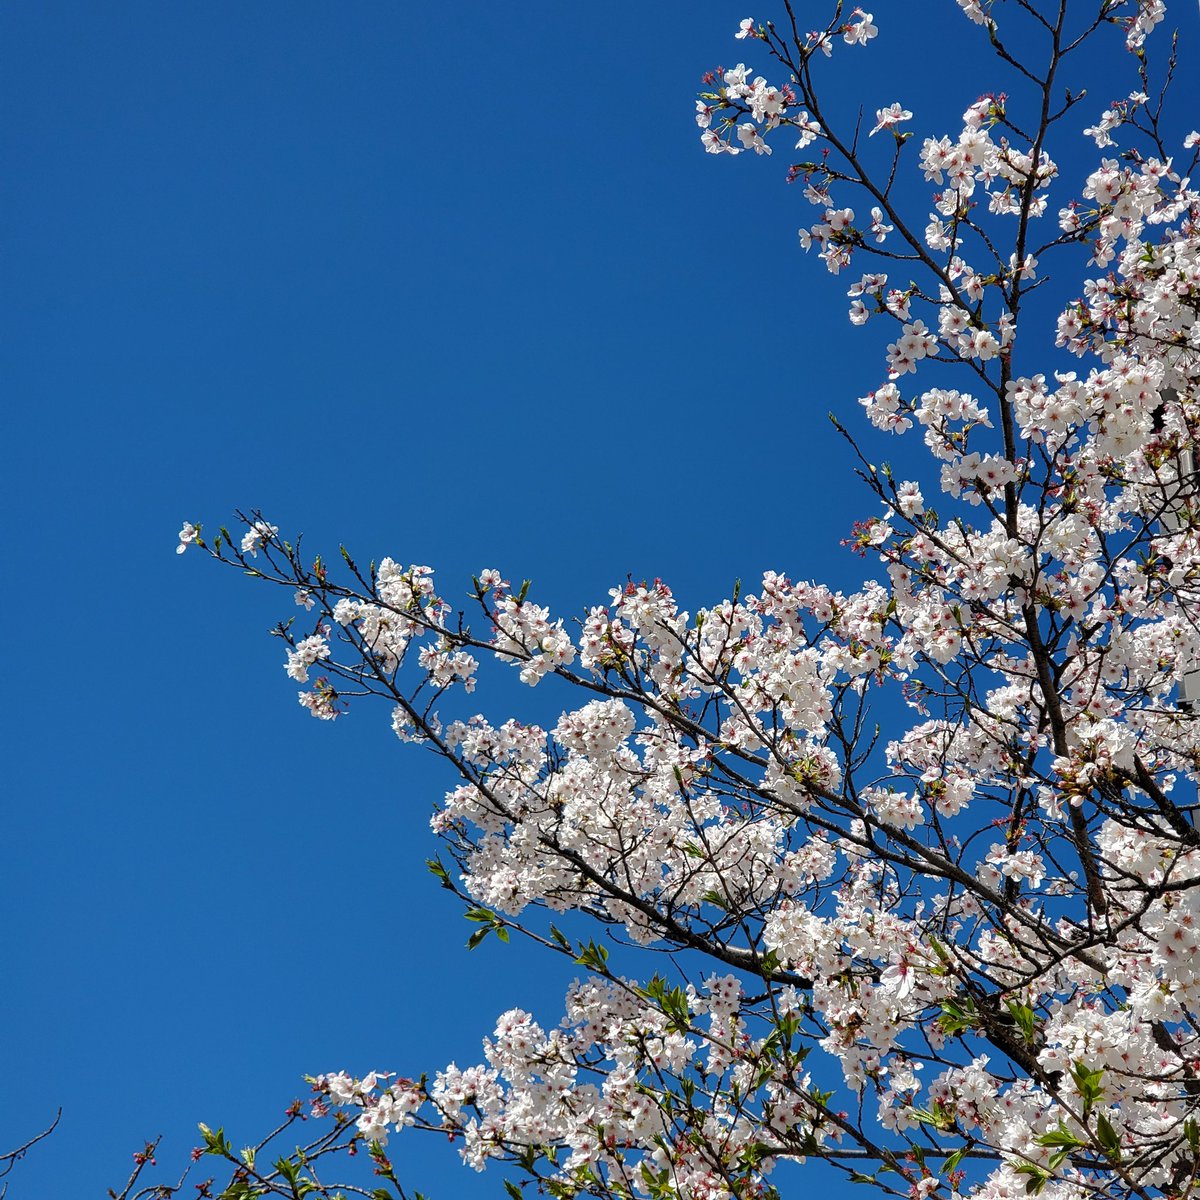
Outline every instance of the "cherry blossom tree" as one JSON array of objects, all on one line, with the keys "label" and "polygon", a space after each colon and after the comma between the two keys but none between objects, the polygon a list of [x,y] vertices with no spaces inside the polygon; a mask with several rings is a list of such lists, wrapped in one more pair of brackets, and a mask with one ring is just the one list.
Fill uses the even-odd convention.
[{"label": "cherry blossom tree", "polygon": [[[509,1194],[726,1200],[773,1196],[776,1165],[814,1159],[893,1196],[1190,1197],[1200,1176],[1200,834],[1194,824],[1200,729],[1181,681],[1200,665],[1200,504],[1191,463],[1200,425],[1200,194],[1190,186],[1200,133],[1173,134],[1166,93],[1177,66],[1161,0],[957,0],[939,18],[970,22],[993,56],[992,93],[965,98],[961,126],[924,137],[903,98],[846,127],[823,103],[821,72],[886,51],[887,23],[839,4],[815,30],[786,0],[775,23],[747,18],[730,30],[770,77],[741,64],[708,74],[695,110],[704,149],[715,155],[794,153],[788,174],[814,209],[799,242],[848,285],[849,319],[880,347],[879,385],[860,402],[870,425],[896,439],[899,469],[874,463],[848,415],[838,419],[868,496],[852,540],[871,576],[852,593],[776,573],[695,613],[682,612],[666,583],[625,584],[572,623],[490,568],[472,580],[473,608],[458,612],[425,565],[311,558],[258,511],[214,537],[186,523],[178,544],[290,591],[298,608],[277,630],[303,707],[327,722],[382,700],[396,738],[435,749],[454,777],[432,823],[442,847],[429,869],[463,901],[477,941],[520,935],[584,968],[550,1026],[521,1009],[501,1014],[476,1066],[430,1066],[428,1076],[317,1074],[307,1118],[326,1118],[320,1141],[271,1163],[265,1145],[236,1154],[222,1132],[206,1131],[203,1150],[233,1172],[223,1196],[334,1194],[324,1168],[348,1148],[368,1151],[379,1178],[342,1190],[401,1197],[390,1140],[412,1128],[448,1131],[471,1168],[501,1164]],[[497,663],[532,688],[559,688],[561,716],[543,726],[472,713],[475,683]],[[1074,73],[1086,46],[1123,39],[1130,68],[1120,101],[1100,110]],[[1060,177],[1057,147],[1086,136],[1100,152],[1085,178]],[[1059,316],[1048,338],[1025,329],[1052,266]]]}]

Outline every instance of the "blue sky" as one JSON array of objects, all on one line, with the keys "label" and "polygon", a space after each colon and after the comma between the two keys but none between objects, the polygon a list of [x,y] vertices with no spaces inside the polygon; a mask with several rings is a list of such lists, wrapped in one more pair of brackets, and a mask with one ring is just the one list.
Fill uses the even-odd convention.
[{"label": "blue sky", "polygon": [[[12,1199],[99,1194],[125,1177],[139,1140],[163,1132],[162,1163],[183,1163],[198,1121],[225,1124],[238,1145],[265,1129],[313,1071],[381,1067],[409,1073],[473,1059],[497,1012],[521,1004],[554,1024],[567,978],[516,947],[463,950],[469,927],[421,866],[435,846],[425,820],[448,780],[431,757],[393,742],[383,709],[320,725],[300,711],[269,629],[291,601],[172,550],[183,518],[218,525],[236,506],[257,507],[314,547],[435,564],[448,591],[493,564],[569,616],[627,578],[664,577],[692,609],[770,568],[854,587],[863,566],[837,543],[869,508],[825,412],[855,418],[855,398],[880,381],[879,343],[846,325],[844,289],[799,253],[794,232],[811,210],[783,181],[786,158],[716,160],[701,153],[691,103],[704,69],[766,56],[731,37],[745,11],[716,0],[650,6],[469,3],[450,9],[376,3],[11,5],[0,19],[9,54],[3,87],[9,391],[18,399],[3,450],[9,514],[2,537],[9,578],[8,794],[0,853],[2,932],[0,1143],[16,1144],[64,1107],[61,1129],[12,1176]],[[907,5],[878,3],[879,43],[829,73],[841,105],[869,112],[902,97],[920,135],[947,132],[983,86],[971,70],[928,71],[928,28],[899,31]],[[496,1195],[500,1180],[463,1173],[447,1146],[410,1137],[395,1146],[406,1179],[436,1196]]]}]

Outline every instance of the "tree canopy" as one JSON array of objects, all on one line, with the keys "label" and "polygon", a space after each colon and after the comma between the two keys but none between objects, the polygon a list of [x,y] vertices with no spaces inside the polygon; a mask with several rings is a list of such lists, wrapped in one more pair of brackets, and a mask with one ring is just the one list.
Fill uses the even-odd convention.
[{"label": "tree canopy", "polygon": [[[741,63],[709,72],[695,108],[703,148],[715,156],[790,154],[789,179],[811,207],[799,243],[848,286],[849,318],[880,351],[880,384],[860,401],[867,427],[839,402],[834,418],[870,507],[849,538],[870,577],[854,592],[775,572],[692,614],[662,581],[629,581],[572,622],[538,602],[536,588],[489,566],[474,577],[465,609],[425,565],[312,554],[257,510],[216,534],[186,522],[178,544],[294,594],[295,614],[277,628],[301,705],[327,722],[383,701],[395,736],[435,751],[455,777],[431,823],[442,848],[428,863],[437,883],[461,897],[478,942],[521,936],[583,968],[556,1027],[519,1008],[500,1014],[478,1065],[430,1064],[428,1076],[317,1074],[307,1116],[325,1122],[307,1151],[236,1150],[223,1132],[206,1130],[204,1150],[233,1173],[206,1195],[405,1194],[391,1139],[412,1127],[447,1132],[470,1167],[501,1166],[509,1194],[730,1200],[772,1196],[777,1163],[821,1159],[852,1181],[898,1196],[1187,1197],[1200,1174],[1200,833],[1194,825],[1200,734],[1190,697],[1200,661],[1200,505],[1193,454],[1200,423],[1200,193],[1191,187],[1200,133],[1178,128],[1169,103],[1178,60],[1160,1],[959,3],[940,18],[968,22],[992,52],[995,75],[946,131],[919,132],[903,98],[869,116],[826,108],[825,71],[863,71],[887,48],[887,23],[837,4],[823,26],[785,2],[774,22],[744,19],[733,35],[771,71],[762,77]],[[552,689],[562,715],[542,724],[474,712],[476,686],[498,662],[531,688]],[[1099,45],[1122,50],[1128,73],[1107,109],[1088,91]],[[1098,153],[1084,178],[1062,178],[1059,145],[1086,136]],[[330,1165],[362,1146],[377,1180],[330,1183]],[[879,459],[883,435],[896,440],[892,465]]]}]

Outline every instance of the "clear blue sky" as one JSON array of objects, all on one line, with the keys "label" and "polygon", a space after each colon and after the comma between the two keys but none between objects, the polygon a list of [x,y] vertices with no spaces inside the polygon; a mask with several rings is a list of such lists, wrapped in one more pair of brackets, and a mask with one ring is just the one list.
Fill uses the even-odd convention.
[{"label": "clear blue sky", "polygon": [[[303,714],[268,629],[291,602],[172,549],[183,518],[218,524],[237,506],[258,506],[314,547],[435,564],[449,589],[495,564],[570,615],[628,576],[667,578],[692,608],[771,568],[854,586],[863,566],[836,545],[870,504],[847,480],[849,458],[823,419],[880,381],[880,347],[845,324],[845,281],[828,281],[795,245],[810,208],[782,181],[788,158],[716,160],[701,153],[691,103],[704,69],[766,56],[731,36],[746,10],[725,0],[645,5],[78,3],[7,5],[0,26],[8,52],[2,87],[9,439],[5,439],[8,744],[0,880],[1,1144],[16,1144],[63,1106],[62,1128],[12,1176],[12,1199],[96,1196],[125,1177],[140,1139],[163,1132],[162,1163],[183,1163],[198,1121],[225,1122],[238,1146],[265,1129],[312,1071],[382,1067],[409,1073],[473,1059],[497,1012],[519,1003],[555,1024],[565,981],[516,948],[462,949],[469,927],[421,866],[434,847],[426,816],[449,780],[428,756],[393,742],[382,708],[326,726]],[[926,35],[899,32],[912,7],[880,0],[878,45],[831,74],[845,104],[873,109],[903,98],[919,134],[948,132],[988,79],[930,70]],[[499,1178],[464,1174],[447,1146],[412,1136],[395,1144],[407,1180],[441,1198],[497,1194]]]}]

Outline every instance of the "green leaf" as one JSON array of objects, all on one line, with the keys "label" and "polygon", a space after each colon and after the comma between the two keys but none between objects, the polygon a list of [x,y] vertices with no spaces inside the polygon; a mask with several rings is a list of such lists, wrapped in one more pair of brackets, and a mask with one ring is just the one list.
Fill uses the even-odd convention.
[{"label": "green leaf", "polygon": [[453,890],[453,885],[450,879],[448,871],[438,858],[425,859],[425,864],[430,873],[434,875],[439,880],[442,887]]},{"label": "green leaf", "polygon": [[660,1001],[665,989],[665,982],[661,976],[654,974],[644,988],[634,988],[635,992],[644,999],[655,1001]]},{"label": "green leaf", "polygon": [[1083,1114],[1085,1118],[1090,1115],[1091,1110],[1095,1103],[1103,1097],[1102,1081],[1104,1073],[1102,1069],[1090,1070],[1082,1061],[1078,1061],[1072,1066],[1071,1074],[1083,1103]]},{"label": "green leaf", "polygon": [[752,1169],[758,1166],[771,1152],[771,1147],[764,1143],[758,1142],[749,1142],[742,1150],[739,1157],[745,1166]]},{"label": "green leaf", "polygon": [[491,927],[483,927],[473,932],[468,939],[466,945],[469,950],[473,950],[479,946],[491,930]]},{"label": "green leaf", "polygon": [[218,1128],[215,1132],[202,1122],[199,1127],[205,1142],[205,1153],[228,1157],[232,1157],[232,1149],[223,1132],[223,1128]]},{"label": "green leaf", "polygon": [[680,988],[673,988],[669,992],[664,990],[662,1001],[663,1010],[671,1020],[672,1024],[678,1032],[685,1033],[690,1029],[690,1011],[686,993]]},{"label": "green leaf", "polygon": [[1031,1044],[1035,1043],[1037,1032],[1037,1020],[1033,1011],[1029,1006],[1010,1001],[1006,1005],[1008,1011],[1018,1026],[1026,1043]]},{"label": "green leaf", "polygon": [[979,1024],[978,1015],[973,999],[965,994],[953,1001],[949,1000],[942,1002],[942,1014],[938,1020],[942,1031],[948,1035],[953,1035],[972,1029]]},{"label": "green leaf", "polygon": [[965,1154],[966,1147],[962,1147],[949,1155],[944,1161],[941,1168],[941,1173],[948,1175],[957,1169]]},{"label": "green leaf", "polygon": [[1096,1127],[1098,1140],[1113,1161],[1119,1161],[1121,1154],[1121,1146],[1120,1137],[1105,1114],[1099,1112],[1096,1119]]},{"label": "green leaf", "polygon": [[1019,1163],[1014,1168],[1017,1173],[1026,1175],[1030,1177],[1025,1186],[1025,1194],[1030,1195],[1038,1195],[1050,1180],[1049,1174],[1038,1165],[1030,1163]]},{"label": "green leaf", "polygon": [[504,1180],[504,1186],[508,1195],[515,1200],[524,1200],[523,1193],[519,1187],[510,1180]]},{"label": "green leaf", "polygon": [[[923,1124],[927,1124],[943,1131],[952,1130],[956,1124],[956,1117],[953,1109],[949,1109],[939,1101],[934,1101],[930,1110],[910,1109],[910,1115]],[[912,1153],[920,1155],[919,1147],[913,1146]]]},{"label": "green leaf", "polygon": [[586,946],[581,947],[579,955],[574,960],[577,964],[594,969],[602,973],[607,973],[608,950],[603,944],[599,944],[590,939]]},{"label": "green leaf", "polygon": [[298,1182],[299,1170],[299,1165],[286,1158],[282,1158],[274,1163],[276,1170],[294,1186]]},{"label": "green leaf", "polygon": [[1085,1142],[1067,1128],[1064,1124],[1060,1123],[1055,1129],[1051,1130],[1035,1139],[1037,1145],[1048,1147],[1057,1147],[1078,1148],[1084,1146]]}]

